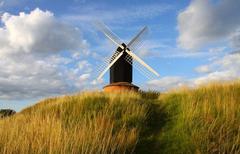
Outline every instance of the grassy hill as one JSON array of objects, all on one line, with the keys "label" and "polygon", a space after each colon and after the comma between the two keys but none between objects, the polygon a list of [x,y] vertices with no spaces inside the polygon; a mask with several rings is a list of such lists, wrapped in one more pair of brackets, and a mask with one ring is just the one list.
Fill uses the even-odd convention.
[{"label": "grassy hill", "polygon": [[223,84],[213,84],[193,90],[185,89],[161,94],[154,92],[107,94],[99,92],[83,93],[71,96],[67,96],[47,99],[12,116],[0,120],[0,153],[87,153],[240,153],[240,82]]}]

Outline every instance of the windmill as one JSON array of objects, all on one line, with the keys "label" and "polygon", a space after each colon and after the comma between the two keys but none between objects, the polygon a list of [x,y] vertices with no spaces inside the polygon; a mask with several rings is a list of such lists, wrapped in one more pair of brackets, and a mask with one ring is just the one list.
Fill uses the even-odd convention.
[{"label": "windmill", "polygon": [[[104,91],[123,90],[134,90],[136,91],[140,88],[135,85],[132,84],[132,78],[133,60],[134,60],[140,64],[137,68],[147,76],[151,73],[158,77],[160,75],[153,69],[134,53],[133,54],[133,50],[137,49],[137,48],[142,41],[143,36],[145,35],[148,29],[146,26],[127,44],[126,44],[117,37],[104,23],[100,22],[96,22],[95,24],[100,31],[117,46],[117,48],[113,55],[111,57],[107,62],[107,67],[103,69],[97,79],[101,79],[106,72],[110,69],[110,84],[104,87]],[[148,70],[148,72],[144,71],[143,67],[144,68]]]}]

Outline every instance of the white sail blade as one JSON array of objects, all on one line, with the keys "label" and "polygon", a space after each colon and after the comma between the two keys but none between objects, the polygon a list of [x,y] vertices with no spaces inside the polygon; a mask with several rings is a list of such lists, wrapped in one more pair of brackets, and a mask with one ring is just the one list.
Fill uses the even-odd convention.
[{"label": "white sail blade", "polygon": [[119,53],[117,57],[107,66],[103,72],[99,75],[97,79],[98,79],[98,80],[102,78],[102,76],[106,73],[108,69],[110,69],[111,66],[122,56],[123,52],[122,52],[120,53]]},{"label": "white sail blade", "polygon": [[146,67],[146,68],[157,76],[159,77],[160,75],[153,69],[142,60],[136,55],[132,52],[130,50],[126,50],[126,52],[141,64]]},{"label": "white sail blade", "polygon": [[110,29],[111,28],[109,28],[103,23],[99,21],[95,22],[96,27],[108,38],[115,44],[123,49],[124,47],[122,46],[122,42],[117,35],[113,33]]},{"label": "white sail blade", "polygon": [[141,46],[142,42],[143,42],[143,38],[147,35],[148,29],[146,25],[131,41],[127,44],[127,47],[131,50],[137,50],[138,47]]},{"label": "white sail blade", "polygon": [[109,56],[104,57],[100,58],[103,59],[101,63],[102,64],[96,64],[97,68],[96,66],[96,70],[95,68],[97,74],[100,74],[113,60],[122,52],[117,51],[116,50],[114,54]]},{"label": "white sail blade", "polygon": [[133,64],[132,59],[132,57],[128,54],[127,56],[126,54],[125,60],[131,65],[133,65],[134,69],[135,67],[138,72],[139,70],[139,72],[150,80],[156,79],[155,78],[155,74],[151,73],[148,72],[150,71],[146,68],[141,66],[143,65],[141,64],[137,61],[136,60]]}]

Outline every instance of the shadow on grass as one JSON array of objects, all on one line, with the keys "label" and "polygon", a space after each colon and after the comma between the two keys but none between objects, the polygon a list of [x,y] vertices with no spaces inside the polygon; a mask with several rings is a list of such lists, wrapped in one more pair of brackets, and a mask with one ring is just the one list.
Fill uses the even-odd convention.
[{"label": "shadow on grass", "polygon": [[146,94],[142,95],[143,99],[145,99],[149,105],[150,109],[149,113],[148,118],[146,121],[146,123],[144,127],[143,125],[143,129],[140,134],[140,138],[135,150],[135,153],[139,154],[152,153],[150,154],[160,153],[160,150],[162,146],[159,142],[158,139],[158,137],[162,129],[165,125],[167,121],[167,113],[165,113],[165,111],[164,107],[161,102],[157,99],[156,94],[153,94],[154,97],[144,97],[145,95]]}]

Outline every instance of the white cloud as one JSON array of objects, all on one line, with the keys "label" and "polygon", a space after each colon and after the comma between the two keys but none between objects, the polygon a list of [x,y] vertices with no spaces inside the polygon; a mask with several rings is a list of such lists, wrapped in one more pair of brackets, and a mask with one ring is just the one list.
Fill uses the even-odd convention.
[{"label": "white cloud", "polygon": [[79,71],[91,72],[92,71],[92,67],[90,63],[86,60],[81,60],[83,61],[79,61],[77,65],[79,66],[77,68],[78,70]]},{"label": "white cloud", "polygon": [[0,97],[2,99],[20,99],[33,98],[63,93],[69,91],[67,84],[62,81],[63,75],[59,72],[55,63],[48,62],[43,59],[38,59],[31,56],[24,56],[24,58],[20,60],[15,60],[8,58],[3,58],[5,59],[0,58]]},{"label": "white cloud", "polygon": [[94,86],[98,86],[104,83],[104,81],[101,77],[101,79],[96,79],[91,82],[92,85]]},{"label": "white cloud", "polygon": [[162,90],[160,91],[167,90],[173,88],[174,88],[178,87],[182,85],[183,78],[178,76],[167,76],[165,77],[161,77],[163,78],[159,79],[148,81],[146,85],[148,86],[146,87],[156,90]]},{"label": "white cloud", "polygon": [[1,0],[0,1],[0,9],[3,5],[4,6],[5,1]]},{"label": "white cloud", "polygon": [[216,53],[222,52],[226,49],[228,48],[224,46],[220,47],[211,48],[210,47],[209,52],[218,52]]},{"label": "white cloud", "polygon": [[28,14],[21,12],[17,16],[8,14],[9,13],[4,13],[2,17],[2,22],[6,26],[0,29],[0,44],[1,56],[8,54],[16,54],[24,52],[27,53],[32,52],[45,54],[46,53],[52,53],[61,51],[66,50],[73,50],[78,49],[80,45],[79,41],[81,40],[80,36],[80,32],[75,28],[63,23],[58,21],[51,12],[47,11],[43,11],[37,8]]},{"label": "white cloud", "polygon": [[217,71],[210,73],[205,76],[199,77],[195,79],[191,80],[193,81],[192,85],[200,85],[213,82],[219,81],[223,82],[224,81],[230,81],[236,79],[238,79],[240,74],[239,75],[239,71],[238,73],[233,70],[227,70],[223,71]]},{"label": "white cloud", "polygon": [[57,65],[61,64],[65,65],[70,63],[74,60],[73,59],[65,57],[55,54],[47,57],[46,56],[46,61],[48,61],[54,64],[59,64]]},{"label": "white cloud", "polygon": [[80,81],[86,81],[88,78],[89,80],[90,74],[83,74],[79,77]]},{"label": "white cloud", "polygon": [[236,33],[232,33],[230,36],[231,44],[231,46],[238,48],[240,48],[240,27],[239,29],[234,32]]},{"label": "white cloud", "polygon": [[235,47],[239,47],[239,39],[240,17],[239,19],[240,11],[239,13],[240,1],[238,0],[221,0],[214,3],[214,2],[207,0],[193,0],[190,4],[186,9],[179,13],[178,18],[178,27],[179,33],[178,42],[181,47],[188,49],[194,49],[210,43],[224,41],[233,41],[232,45]]},{"label": "white cloud", "polygon": [[[209,73],[198,78],[194,79],[194,83],[197,85],[214,81],[226,81],[238,79],[240,78],[240,54],[238,53],[234,54],[231,54],[227,55],[220,59],[218,59],[207,65],[204,65],[197,68],[206,68],[206,69]],[[203,71],[204,73],[204,70]]]},{"label": "white cloud", "polygon": [[164,48],[166,48],[169,46],[165,45],[159,41],[153,40],[146,40],[135,49],[130,49],[137,53],[140,57],[159,57],[160,55],[160,50]]},{"label": "white cloud", "polygon": [[[70,56],[63,56],[62,52],[69,51],[73,54],[79,51],[81,55],[84,55],[87,50],[87,42],[82,39],[79,30],[74,27],[62,22],[55,17],[54,14],[48,11],[43,11],[39,9],[35,9],[28,14],[23,12],[19,13],[19,15],[12,15],[4,12],[2,20],[3,25],[0,29],[0,99],[23,99],[43,97],[54,95],[63,94],[83,89],[86,84],[80,86],[80,83],[89,80],[90,74],[86,74],[85,70],[89,67],[92,67],[84,62],[86,68],[81,71],[73,72],[72,70],[78,69],[78,61]],[[71,69],[67,66],[71,64]]]},{"label": "white cloud", "polygon": [[240,50],[236,50],[238,51],[234,51],[229,54],[240,54]]},{"label": "white cloud", "polygon": [[186,52],[186,50],[176,47],[170,43],[169,44],[169,40],[160,39],[158,40],[148,40],[144,41],[143,45],[138,48],[136,48],[138,49],[133,51],[139,56],[144,58],[148,57],[149,58],[198,58],[202,57],[203,58],[211,56],[216,56],[214,55],[218,54],[224,50],[225,50],[225,47],[211,48],[211,52]]},{"label": "white cloud", "polygon": [[197,67],[195,70],[200,73],[209,73],[210,71],[210,69],[208,65],[204,65]]},{"label": "white cloud", "polygon": [[75,21],[83,21],[87,22],[91,21],[98,20],[108,21],[116,23],[122,22],[126,23],[126,21],[130,22],[134,20],[146,18],[150,18],[158,16],[173,8],[169,5],[163,4],[150,4],[146,5],[139,5],[129,6],[125,9],[122,9],[122,7],[115,7],[109,8],[109,6],[99,5],[91,5],[91,7],[84,7],[86,8],[80,7],[74,8],[74,10],[78,10],[77,13],[65,15],[63,18],[66,20]]},{"label": "white cloud", "polygon": [[224,57],[213,60],[210,64],[203,65],[196,68],[196,71],[200,73],[204,73],[205,74],[201,74],[197,77],[191,78],[187,78],[179,76],[169,76],[161,78],[162,79],[148,81],[146,85],[151,88],[158,90],[167,90],[185,85],[191,87],[196,87],[199,85],[205,84],[213,82],[217,82],[219,81],[221,82],[235,80],[240,79],[240,54],[239,52],[235,52],[234,54],[225,55]]}]

